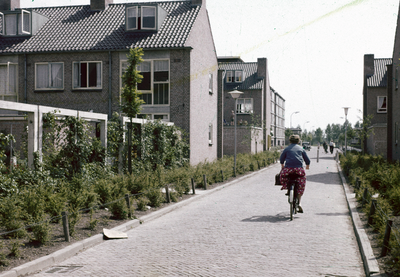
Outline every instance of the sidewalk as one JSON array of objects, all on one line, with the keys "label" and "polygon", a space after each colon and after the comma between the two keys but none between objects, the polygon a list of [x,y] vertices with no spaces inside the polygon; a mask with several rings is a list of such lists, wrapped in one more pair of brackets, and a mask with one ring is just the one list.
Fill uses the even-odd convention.
[{"label": "sidewalk", "polygon": [[307,187],[301,203],[305,214],[297,214],[293,221],[289,221],[289,206],[282,190],[274,185],[274,176],[279,170],[279,163],[237,179],[225,185],[202,193],[184,201],[141,218],[142,226],[137,220],[116,228],[128,234],[128,239],[105,241],[97,245],[102,239],[101,234],[49,256],[0,275],[1,276],[19,276],[37,271],[33,276],[283,276],[366,276],[362,260],[349,211],[347,199],[332,154],[321,154],[318,164],[316,160],[316,146],[309,153],[312,163],[307,175]]}]

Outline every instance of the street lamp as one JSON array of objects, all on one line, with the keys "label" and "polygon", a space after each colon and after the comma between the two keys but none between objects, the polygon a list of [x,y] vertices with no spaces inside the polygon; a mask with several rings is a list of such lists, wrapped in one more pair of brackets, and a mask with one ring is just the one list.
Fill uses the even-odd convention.
[{"label": "street lamp", "polygon": [[241,94],[243,94],[244,93],[236,90],[229,92],[234,100],[235,100],[234,115],[235,113],[234,122],[234,174],[236,177],[236,134],[237,116],[237,98],[239,98]]},{"label": "street lamp", "polygon": [[292,115],[295,114],[299,113],[299,111],[295,111],[297,112],[293,112],[290,117],[290,128],[292,128]]},{"label": "street lamp", "polygon": [[349,107],[343,107],[345,114],[345,157],[347,153],[347,116]]},{"label": "street lamp", "polygon": [[311,121],[306,121],[303,125],[303,131],[305,128],[305,124],[309,123]]}]

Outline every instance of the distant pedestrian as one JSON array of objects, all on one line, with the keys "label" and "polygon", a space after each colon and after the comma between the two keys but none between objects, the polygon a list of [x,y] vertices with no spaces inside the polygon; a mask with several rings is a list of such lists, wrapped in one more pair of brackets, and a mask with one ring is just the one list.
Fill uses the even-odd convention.
[{"label": "distant pedestrian", "polygon": [[323,143],[323,146],[325,153],[328,153],[328,149],[327,151],[328,146],[325,140]]},{"label": "distant pedestrian", "polygon": [[330,147],[330,153],[333,154],[333,150],[335,145],[334,144],[333,140],[331,140],[329,145]]}]

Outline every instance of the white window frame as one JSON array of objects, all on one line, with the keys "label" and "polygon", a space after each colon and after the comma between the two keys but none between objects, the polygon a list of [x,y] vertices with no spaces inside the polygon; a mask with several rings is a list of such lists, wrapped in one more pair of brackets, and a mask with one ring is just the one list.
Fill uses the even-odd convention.
[{"label": "white window frame", "polygon": [[[377,113],[387,113],[387,97],[385,96],[377,96]],[[386,108],[382,108],[380,105],[380,98],[384,98],[384,101],[383,99],[384,103],[383,101],[382,104],[385,103],[386,103]]]},{"label": "white window frame", "polygon": [[[140,21],[141,21],[140,28],[143,30],[156,30],[157,26],[157,8],[154,6],[141,6]],[[149,8],[154,9],[154,28],[144,28],[143,25],[143,9],[145,8]]]},{"label": "white window frame", "polygon": [[[16,96],[16,102],[18,102],[18,63],[6,62],[8,63],[0,63],[1,66],[3,66],[7,65],[6,90],[5,94],[0,94],[0,100],[4,100],[4,97],[9,96]],[[15,89],[15,93],[12,94],[8,93],[9,91],[10,71],[9,69],[11,64],[16,66],[16,72],[15,76],[16,80],[15,81],[16,85]]]},{"label": "white window frame", "polygon": [[[138,90],[142,95],[147,94],[151,94],[152,102],[153,103],[148,103],[141,105],[144,106],[170,106],[170,89],[171,71],[170,67],[171,67],[170,59],[146,59],[142,61],[145,62],[150,62],[150,79],[151,77],[150,84],[150,90]],[[168,61],[168,81],[154,81],[154,62],[157,61]],[[154,97],[155,99],[154,90],[154,85],[156,84],[168,84],[168,104],[154,104]],[[123,64],[128,61],[126,60],[120,60],[120,77],[121,75],[120,82],[120,104],[122,100],[122,90],[123,82],[122,84],[123,68]]]},{"label": "white window frame", "polygon": [[244,78],[244,74],[243,71],[239,70],[237,70],[236,72],[235,70],[234,78],[234,82],[237,83],[242,83]]},{"label": "white window frame", "polygon": [[209,73],[209,94],[213,94],[213,74],[211,73]]},{"label": "white window frame", "polygon": [[0,31],[0,35],[4,35],[5,33],[5,18],[4,14],[0,12],[1,21],[1,25],[2,27]]},{"label": "white window frame", "polygon": [[[8,14],[6,13],[4,17],[4,21],[5,25],[4,24],[5,35],[10,36],[17,36],[18,34],[18,14],[16,13],[8,13]],[[15,34],[9,34],[7,31],[7,19],[6,21],[7,16],[11,16],[14,15],[15,17],[15,23],[16,25]]]},{"label": "white window frame", "polygon": [[[253,104],[253,98],[239,98],[237,99],[236,100],[236,113],[239,114],[252,114],[253,112],[254,107]],[[242,109],[239,110],[239,100],[243,100],[244,102],[243,104],[245,108],[245,106],[247,101],[250,101],[251,105],[251,109],[249,111],[245,110],[242,113]]]},{"label": "white window frame", "polygon": [[[40,63],[35,63],[35,90],[64,90],[64,62],[38,62]],[[50,67],[50,65],[55,64],[62,64],[62,86],[61,88],[57,87],[53,87],[49,86],[48,88],[38,88],[37,85],[37,65],[42,65],[46,64]],[[48,79],[49,77],[49,85],[51,82],[51,74],[49,74]],[[50,73],[50,69],[49,69],[49,73]]]},{"label": "white window frame", "polygon": [[155,119],[156,121],[155,116],[159,115],[166,116],[168,117],[165,119],[160,119],[164,122],[169,122],[170,115],[166,113],[154,113],[156,114],[152,114],[152,118],[154,121]]},{"label": "white window frame", "polygon": [[[102,61],[73,61],[72,64],[72,89],[75,90],[100,90],[102,89],[103,75],[103,68]],[[90,86],[83,87],[79,86],[75,87],[74,85],[75,81],[74,77],[75,75],[75,66],[73,66],[77,63],[80,64],[85,63],[89,64],[90,63],[100,63],[100,86],[98,87],[88,87]],[[87,78],[87,86],[89,83],[89,66],[87,66],[87,70],[86,74]]]},{"label": "white window frame", "polygon": [[228,83],[232,83],[234,80],[234,71],[229,70],[229,71],[226,72],[226,82]]},{"label": "white window frame", "polygon": [[[23,34],[31,34],[31,12],[25,10],[21,10],[21,29]],[[30,14],[29,15],[29,29],[28,31],[24,31],[24,13]]]},{"label": "white window frame", "polygon": [[212,146],[213,144],[213,124],[211,123],[209,123],[209,127],[208,136],[209,146]]},{"label": "white window frame", "polygon": [[[138,28],[139,11],[138,6],[129,6],[131,7],[126,7],[126,30],[137,30]],[[136,9],[136,27],[134,28],[129,28],[128,23],[128,10],[130,10],[131,9]]]}]

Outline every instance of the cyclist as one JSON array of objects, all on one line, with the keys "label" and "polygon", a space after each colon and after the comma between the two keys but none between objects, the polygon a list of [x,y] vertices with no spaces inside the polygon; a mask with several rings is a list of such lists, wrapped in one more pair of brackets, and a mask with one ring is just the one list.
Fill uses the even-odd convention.
[{"label": "cyclist", "polygon": [[[310,160],[305,151],[299,144],[300,142],[300,137],[297,135],[291,135],[289,139],[290,145],[286,148],[285,148],[280,157],[280,161],[282,169],[280,175],[280,179],[282,186],[281,190],[287,189],[288,177],[289,173],[296,173],[298,176],[299,187],[298,188],[298,201],[300,205],[301,196],[302,196],[304,192],[306,183],[306,175],[303,166],[304,161],[306,165],[306,169],[309,169]],[[299,204],[298,211],[300,213],[304,213],[302,208]]]}]

